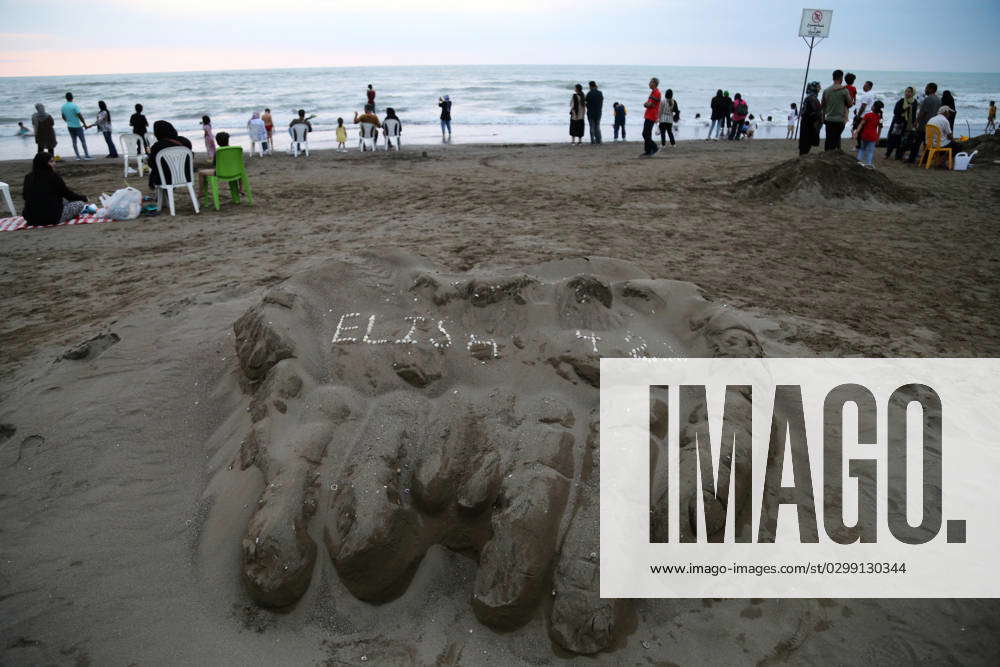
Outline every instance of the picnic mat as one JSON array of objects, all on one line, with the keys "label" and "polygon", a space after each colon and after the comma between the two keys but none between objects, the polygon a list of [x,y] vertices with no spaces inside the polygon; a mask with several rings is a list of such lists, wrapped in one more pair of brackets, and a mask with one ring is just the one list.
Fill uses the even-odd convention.
[{"label": "picnic mat", "polygon": [[91,214],[86,214],[62,223],[56,225],[42,226],[32,226],[27,224],[24,218],[20,216],[4,218],[0,218],[0,231],[14,231],[24,229],[40,229],[50,227],[69,225],[80,225],[96,223],[113,222],[113,218],[101,217]]}]

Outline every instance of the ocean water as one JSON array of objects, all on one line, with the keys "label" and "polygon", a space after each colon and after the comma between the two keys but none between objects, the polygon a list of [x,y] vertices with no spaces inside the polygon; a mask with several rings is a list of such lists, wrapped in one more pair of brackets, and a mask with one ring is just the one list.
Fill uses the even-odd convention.
[{"label": "ocean water", "polygon": [[[287,125],[299,107],[314,115],[310,147],[333,147],[337,117],[343,117],[350,130],[349,147],[358,143],[350,123],[354,111],[362,110],[367,85],[372,82],[377,92],[376,102],[380,115],[387,106],[394,107],[403,122],[403,145],[440,142],[438,96],[449,94],[453,102],[453,143],[523,143],[567,141],[570,98],[574,84],[596,79],[606,98],[602,132],[609,141],[612,131],[611,104],[618,100],[628,108],[628,140],[639,140],[649,77],[658,76],[663,89],[672,88],[681,111],[681,122],[674,129],[679,139],[703,138],[707,131],[710,99],[719,88],[742,93],[759,122],[758,138],[784,138],[789,103],[800,101],[804,69],[676,67],[666,66],[448,66],[337,68],[0,78],[0,159],[30,158],[35,152],[34,139],[16,136],[18,120],[29,126],[35,102],[43,102],[56,119],[59,155],[72,156],[71,140],[58,113],[66,92],[71,90],[89,123],[96,119],[98,99],[108,102],[116,134],[129,131],[127,122],[135,103],[143,103],[148,121],[167,119],[192,141],[196,151],[205,151],[200,126],[201,115],[210,115],[214,130],[233,134],[233,143],[246,146],[246,124],[252,112],[270,108],[275,119],[277,149],[288,148]],[[951,90],[958,104],[957,129],[962,134],[982,133],[989,100],[1000,100],[1000,74],[855,71],[859,82],[874,80],[876,94],[890,109],[908,84],[921,91],[927,81],[936,81],[940,91]],[[92,156],[105,156],[107,147],[95,127],[87,135]],[[827,84],[829,72],[813,70],[809,78]]]}]

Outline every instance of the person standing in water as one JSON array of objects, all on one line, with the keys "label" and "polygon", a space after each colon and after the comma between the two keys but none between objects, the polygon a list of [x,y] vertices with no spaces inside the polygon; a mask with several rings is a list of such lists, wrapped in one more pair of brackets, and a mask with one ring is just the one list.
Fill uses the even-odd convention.
[{"label": "person standing in water", "polygon": [[[442,136],[442,141],[451,141],[452,132],[451,125],[452,116],[451,115],[452,103],[448,95],[444,95],[443,98],[439,97],[438,105],[441,109],[440,116],[440,120]],[[445,138],[445,132],[447,129],[447,140]]]},{"label": "person standing in water", "polygon": [[617,141],[619,134],[619,129],[621,133],[621,139],[624,143],[626,139],[626,122],[627,110],[625,106],[616,101],[613,105],[614,121],[614,140]]},{"label": "person standing in water", "polygon": [[790,106],[790,110],[787,117],[786,139],[794,139],[796,121],[798,117],[797,103],[792,102]]},{"label": "person standing in water", "polygon": [[[61,114],[66,124],[72,140],[73,147],[77,160],[89,160],[93,159],[89,154],[84,131],[88,126],[79,108],[73,101],[74,98],[72,92],[67,92],[65,96],[66,101],[61,110]],[[81,158],[77,145],[79,141],[82,145],[85,157]]]},{"label": "person standing in water", "polygon": [[603,108],[603,93],[599,90],[595,81],[589,81],[589,90],[586,95],[586,105],[590,139],[592,144],[602,144],[602,137],[600,128],[600,124]]},{"label": "person standing in water", "polygon": [[988,110],[987,123],[985,129],[985,133],[994,132],[996,131],[996,102],[992,100],[989,103]]},{"label": "person standing in water", "polygon": [[110,153],[105,157],[113,159],[117,158],[118,154],[112,138],[112,125],[110,113],[104,100],[98,102],[99,110],[95,123],[104,137]]},{"label": "person standing in water", "polygon": [[375,112],[376,108],[375,104],[376,92],[374,89],[372,84],[368,84],[366,93],[367,99],[367,104],[372,107],[373,112]]},{"label": "person standing in water", "polygon": [[654,77],[649,80],[648,86],[651,91],[644,105],[645,110],[644,115],[644,121],[642,135],[644,142],[644,153],[640,156],[647,157],[654,156],[658,149],[652,135],[654,124],[658,121],[661,96],[660,92],[658,88],[659,82],[658,78]]}]

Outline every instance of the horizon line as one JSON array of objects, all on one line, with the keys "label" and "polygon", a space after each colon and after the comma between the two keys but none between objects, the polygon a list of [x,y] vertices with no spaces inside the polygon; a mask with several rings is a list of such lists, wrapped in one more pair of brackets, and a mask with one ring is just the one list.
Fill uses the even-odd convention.
[{"label": "horizon line", "polygon": [[[386,65],[335,65],[304,67],[243,67],[219,69],[187,69],[177,70],[87,73],[12,75],[0,75],[0,79],[51,78],[82,76],[110,76],[172,74],[193,74],[219,72],[297,71],[333,69],[406,69],[433,67],[616,67],[680,68],[703,69],[760,69],[805,71],[802,67],[750,66],[694,65],[599,64],[531,63],[480,63],[458,64],[450,64]],[[866,69],[858,71],[893,73],[962,74],[981,74],[996,75],[1000,72],[981,71]]]}]

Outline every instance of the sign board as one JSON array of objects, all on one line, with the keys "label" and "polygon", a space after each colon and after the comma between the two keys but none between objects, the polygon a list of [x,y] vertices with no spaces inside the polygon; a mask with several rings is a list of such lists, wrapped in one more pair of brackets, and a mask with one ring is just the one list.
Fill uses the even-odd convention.
[{"label": "sign board", "polygon": [[799,36],[813,38],[825,38],[829,36],[830,26],[832,19],[833,10],[819,9],[803,9],[800,26]]}]

